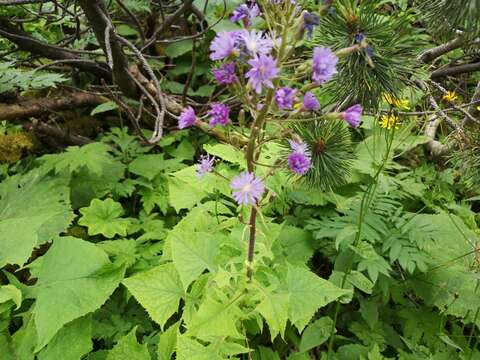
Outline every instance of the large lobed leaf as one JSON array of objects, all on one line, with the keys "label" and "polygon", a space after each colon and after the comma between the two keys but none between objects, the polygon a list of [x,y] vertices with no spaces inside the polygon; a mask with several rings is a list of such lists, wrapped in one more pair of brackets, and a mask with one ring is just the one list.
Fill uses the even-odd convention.
[{"label": "large lobed leaf", "polygon": [[73,218],[73,214],[71,210],[68,184],[69,178],[58,176],[54,178],[43,175],[37,171],[33,171],[23,176],[18,175],[7,179],[0,184],[0,268],[8,264],[15,264],[22,265],[27,261],[35,247],[46,242],[51,241],[69,226]]},{"label": "large lobed leaf", "polygon": [[38,334],[36,352],[50,342],[57,332],[67,323],[96,310],[104,303],[116,288],[123,277],[124,268],[114,268],[105,252],[95,245],[74,237],[63,237],[58,239],[41,259],[38,269],[38,280],[33,289],[36,301],[33,310],[36,330]]}]

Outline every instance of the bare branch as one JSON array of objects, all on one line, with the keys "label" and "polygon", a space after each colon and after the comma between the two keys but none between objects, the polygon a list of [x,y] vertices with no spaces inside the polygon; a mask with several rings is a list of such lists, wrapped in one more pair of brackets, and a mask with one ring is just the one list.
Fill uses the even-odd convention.
[{"label": "bare branch", "polygon": [[60,97],[52,98],[45,98],[23,101],[13,104],[0,104],[0,112],[2,119],[6,120],[21,119],[40,115],[47,112],[64,110],[87,106],[98,105],[105,101],[101,97],[82,92],[77,92]]},{"label": "bare branch", "polygon": [[40,4],[52,1],[50,0],[0,0],[0,6],[15,6],[19,5],[36,4]]},{"label": "bare branch", "polygon": [[463,36],[459,36],[454,39],[446,43],[430,49],[422,53],[418,56],[418,60],[424,63],[428,63],[443,55],[447,53],[463,46],[465,42],[465,38]]},{"label": "bare branch", "polygon": [[436,70],[432,72],[431,77],[433,79],[449,76],[457,75],[465,73],[469,73],[477,71],[480,71],[480,62],[476,62],[476,63],[465,64],[454,66],[447,67]]}]

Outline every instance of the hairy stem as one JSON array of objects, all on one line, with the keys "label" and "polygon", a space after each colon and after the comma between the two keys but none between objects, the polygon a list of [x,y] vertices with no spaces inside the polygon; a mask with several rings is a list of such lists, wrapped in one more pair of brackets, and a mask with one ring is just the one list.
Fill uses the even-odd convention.
[{"label": "hairy stem", "polygon": [[249,280],[250,281],[251,281],[253,274],[253,268],[254,252],[256,237],[256,223],[257,211],[256,207],[252,207],[249,224],[250,228],[250,234],[248,250],[247,261],[247,276]]}]

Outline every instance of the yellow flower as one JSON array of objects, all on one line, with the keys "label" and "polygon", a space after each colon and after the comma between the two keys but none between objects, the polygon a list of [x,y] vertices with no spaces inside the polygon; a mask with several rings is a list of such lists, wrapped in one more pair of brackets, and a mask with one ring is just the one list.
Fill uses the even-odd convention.
[{"label": "yellow flower", "polygon": [[453,102],[458,99],[458,96],[455,91],[448,91],[448,93],[447,94],[443,96],[442,100],[444,100],[448,102]]},{"label": "yellow flower", "polygon": [[480,106],[478,106],[476,107],[477,111],[479,111],[480,113]]},{"label": "yellow flower", "polygon": [[398,125],[397,127],[398,121],[398,117],[392,114],[390,115],[382,115],[381,117],[380,124],[379,122],[380,127],[386,129],[390,130],[394,128],[395,126],[395,129],[398,129]]},{"label": "yellow flower", "polygon": [[410,110],[409,101],[408,99],[401,99],[397,98],[393,95],[392,94],[384,93],[383,95],[383,99],[390,105],[401,109]]}]

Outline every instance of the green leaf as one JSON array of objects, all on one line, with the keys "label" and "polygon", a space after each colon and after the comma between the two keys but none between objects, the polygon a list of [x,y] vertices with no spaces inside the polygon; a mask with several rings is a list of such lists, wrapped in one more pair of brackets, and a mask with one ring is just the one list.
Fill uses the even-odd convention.
[{"label": "green leaf", "polygon": [[183,40],[185,41],[180,41],[174,42],[168,45],[165,51],[165,53],[168,57],[175,58],[185,54],[192,51],[193,44],[193,40]]},{"label": "green leaf", "polygon": [[224,358],[219,355],[218,352],[212,352],[211,346],[205,346],[201,344],[197,341],[185,335],[183,335],[178,337],[177,350],[176,360],[224,360]]},{"label": "green leaf", "polygon": [[173,354],[175,350],[177,343],[177,338],[180,326],[180,322],[178,322],[173,325],[169,327],[166,331],[161,334],[160,333],[157,351],[158,360],[171,360]]},{"label": "green leaf", "polygon": [[206,144],[203,149],[209,154],[234,164],[241,165],[242,169],[246,167],[246,162],[245,157],[243,152],[229,144],[218,144],[212,145]]},{"label": "green leaf", "polygon": [[350,290],[341,289],[330,282],[319,277],[308,270],[300,267],[295,267],[289,266],[285,284],[290,294],[289,318],[292,323],[300,331],[306,326],[318,309],[337,299],[342,296],[350,293]]},{"label": "green leaf", "polygon": [[16,287],[10,284],[8,285],[0,286],[0,304],[5,303],[9,301],[11,301],[16,305],[16,309],[20,308],[22,300],[22,294],[20,290]]},{"label": "green leaf", "polygon": [[64,171],[72,173],[77,171],[84,167],[94,174],[101,176],[107,166],[115,165],[116,161],[112,157],[109,152],[112,148],[105,144],[97,142],[85,145],[81,147],[77,146],[68,147],[65,152],[58,154],[53,154],[45,155],[39,159],[43,163],[43,167],[46,171],[53,170],[57,173]]},{"label": "green leaf", "polygon": [[323,317],[308,325],[303,333],[301,338],[300,349],[298,349],[302,352],[306,352],[312,349],[321,345],[328,340],[331,334],[332,329],[333,321],[330,317]]},{"label": "green leaf", "polygon": [[349,283],[360,290],[368,294],[371,294],[373,290],[374,285],[372,281],[367,278],[366,276],[361,273],[357,271],[352,271],[347,277],[347,282]]},{"label": "green leaf", "polygon": [[172,257],[176,268],[180,276],[180,278],[185,290],[206,269],[213,271],[217,268],[213,260],[217,254],[223,237],[218,234],[195,232],[190,232],[177,230],[170,233],[171,239]]},{"label": "green leaf", "polygon": [[279,236],[278,241],[282,249],[276,253],[287,258],[290,263],[299,262],[303,264],[307,262],[312,256],[314,252],[314,249],[311,232],[292,226],[284,226]]},{"label": "green leaf", "polygon": [[53,239],[68,228],[73,218],[73,214],[70,208],[70,202],[68,185],[68,178],[59,176],[55,178],[46,177],[35,170],[23,176],[18,175],[9,178],[0,184],[0,268],[9,263],[23,265],[31,255],[33,248]]},{"label": "green leaf", "polygon": [[97,106],[91,111],[90,115],[93,116],[97,114],[103,113],[106,112],[113,110],[118,109],[118,105],[114,102],[112,101],[108,101]]},{"label": "green leaf", "polygon": [[365,321],[372,330],[374,330],[376,323],[377,325],[379,315],[378,312],[378,306],[375,302],[371,301],[363,300],[361,301],[360,302],[360,313]]},{"label": "green leaf", "polygon": [[13,334],[12,339],[12,346],[16,355],[15,360],[19,359],[24,360],[34,360],[34,351],[37,339],[37,335],[34,322],[33,317],[30,312],[21,317],[23,321],[23,326],[19,330]]},{"label": "green leaf", "polygon": [[120,218],[124,213],[122,205],[109,198],[105,200],[93,199],[90,205],[91,206],[80,209],[81,217],[78,223],[81,225],[88,227],[88,235],[95,235],[100,234],[108,238],[112,238],[116,235],[127,236],[127,230],[131,223],[130,219]]},{"label": "green leaf", "polygon": [[164,264],[156,267],[148,271],[136,274],[132,277],[123,280],[123,283],[137,300],[147,311],[151,318],[163,328],[166,322],[178,309],[180,299],[184,298],[185,294],[181,285],[180,278],[173,264]]},{"label": "green leaf", "polygon": [[38,270],[38,280],[33,289],[35,294],[36,301],[34,309],[35,324],[38,336],[37,351],[43,348],[65,324],[98,309],[108,298],[118,285],[123,277],[124,268],[113,268],[105,252],[95,245],[73,237],[63,237],[58,239],[41,259]]},{"label": "green leaf", "polygon": [[149,180],[152,180],[165,169],[165,162],[163,154],[148,154],[144,155],[141,155],[137,157],[129,164],[128,169],[131,173],[144,177]]},{"label": "green leaf", "polygon": [[193,317],[190,323],[187,324],[187,335],[198,337],[200,339],[211,340],[211,337],[219,337],[223,338],[227,337],[242,338],[242,336],[237,329],[237,322],[240,318],[241,312],[237,305],[235,300],[226,301],[221,303],[207,296],[206,298],[200,306],[197,313]]},{"label": "green leaf", "polygon": [[273,293],[267,290],[265,290],[263,299],[257,307],[257,309],[265,319],[269,327],[272,342],[279,333],[283,339],[288,318],[288,312],[290,295],[285,293]]},{"label": "green leaf", "polygon": [[76,359],[80,359],[94,348],[91,338],[92,324],[90,315],[73,321],[64,326],[55,336],[49,344],[39,353],[38,358],[40,360]]},{"label": "green leaf", "polygon": [[162,175],[158,175],[153,181],[152,184],[152,188],[145,187],[140,190],[141,199],[144,209],[147,214],[151,213],[155,206],[157,206],[163,214],[167,213],[169,203],[169,194],[168,181],[166,177]]},{"label": "green leaf", "polygon": [[201,202],[208,195],[218,191],[226,195],[230,195],[231,191],[230,186],[228,181],[214,174],[210,173],[205,174],[202,178],[198,177],[196,166],[194,165],[173,173],[169,177],[169,202],[173,208],[174,207],[177,212],[183,209],[190,209]]},{"label": "green leaf", "polygon": [[151,360],[148,349],[146,344],[138,344],[136,336],[136,326],[128,334],[121,338],[111,351],[110,350],[108,354],[106,360]]}]

